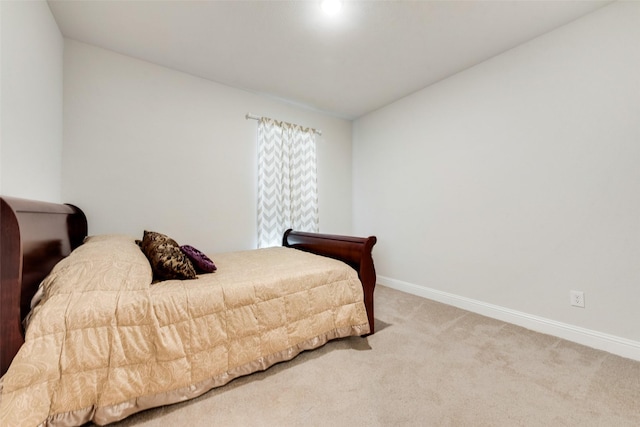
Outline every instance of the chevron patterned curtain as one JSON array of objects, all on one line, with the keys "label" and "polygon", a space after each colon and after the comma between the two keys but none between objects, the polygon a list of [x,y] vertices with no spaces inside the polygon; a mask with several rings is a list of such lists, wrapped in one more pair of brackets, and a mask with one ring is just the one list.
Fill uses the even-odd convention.
[{"label": "chevron patterned curtain", "polygon": [[282,242],[282,235],[289,227],[299,231],[318,232],[318,208],[316,166],[316,147],[314,130],[296,125],[261,117],[258,127],[258,247],[280,246]]}]

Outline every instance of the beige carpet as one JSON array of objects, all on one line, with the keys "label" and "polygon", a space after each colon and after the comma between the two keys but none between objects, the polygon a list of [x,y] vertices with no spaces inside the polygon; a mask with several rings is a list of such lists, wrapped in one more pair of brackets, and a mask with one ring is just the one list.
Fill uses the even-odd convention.
[{"label": "beige carpet", "polygon": [[301,354],[294,360],[276,365],[266,371],[238,379],[197,399],[137,414],[118,424],[124,426],[456,426],[640,426],[640,363],[421,298],[380,286],[376,290],[376,318],[378,333],[365,339],[352,338],[331,342],[319,349]]}]

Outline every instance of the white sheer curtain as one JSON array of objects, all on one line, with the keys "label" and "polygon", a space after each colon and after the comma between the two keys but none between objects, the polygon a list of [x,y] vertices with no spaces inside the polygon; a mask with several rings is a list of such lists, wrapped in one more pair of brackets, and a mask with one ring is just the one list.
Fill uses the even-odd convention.
[{"label": "white sheer curtain", "polygon": [[286,229],[291,228],[300,231],[318,232],[318,211],[315,131],[312,129],[267,118],[260,118],[258,127],[258,247],[280,246],[282,242],[282,235]]}]

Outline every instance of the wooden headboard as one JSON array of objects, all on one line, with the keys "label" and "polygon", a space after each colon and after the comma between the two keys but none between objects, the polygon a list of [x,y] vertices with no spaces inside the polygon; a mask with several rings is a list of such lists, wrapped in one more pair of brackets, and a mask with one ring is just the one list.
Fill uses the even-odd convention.
[{"label": "wooden headboard", "polygon": [[82,243],[87,233],[87,221],[83,212],[76,206],[35,201],[1,196],[0,229],[0,341],[2,345],[0,349],[0,376],[5,373],[24,340],[22,321],[29,311],[31,300],[42,280],[50,272],[54,265]]}]

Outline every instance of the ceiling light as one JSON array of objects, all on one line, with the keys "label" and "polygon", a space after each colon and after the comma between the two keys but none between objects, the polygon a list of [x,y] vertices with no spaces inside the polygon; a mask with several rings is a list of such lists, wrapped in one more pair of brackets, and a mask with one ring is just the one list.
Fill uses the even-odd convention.
[{"label": "ceiling light", "polygon": [[322,0],[320,4],[321,7],[324,12],[328,15],[335,15],[339,13],[342,7],[342,1],[338,0]]}]

